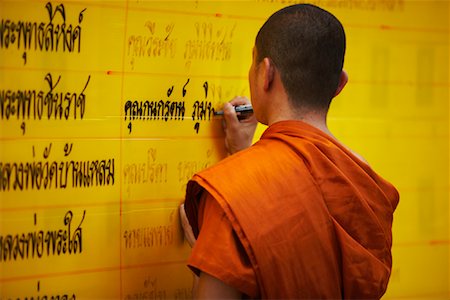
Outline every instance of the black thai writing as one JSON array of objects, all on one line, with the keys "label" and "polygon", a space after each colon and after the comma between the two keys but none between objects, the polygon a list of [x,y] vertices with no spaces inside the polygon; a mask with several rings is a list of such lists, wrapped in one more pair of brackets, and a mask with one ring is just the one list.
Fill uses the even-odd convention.
[{"label": "black thai writing", "polygon": [[[153,21],[147,21],[144,26],[148,32],[144,35],[131,35],[128,39],[128,50],[127,55],[133,57],[144,57],[167,58],[174,58],[176,54],[176,48],[177,40],[170,37],[170,36],[174,29],[175,25],[173,21],[165,26],[157,26],[166,28],[160,33],[156,33],[157,24]],[[134,59],[130,62],[134,65]]]},{"label": "black thai writing", "polygon": [[89,75],[83,88],[80,93],[74,92],[57,92],[56,89],[61,79],[59,75],[55,83],[51,73],[47,73],[44,79],[48,84],[48,91],[28,90],[0,90],[0,118],[8,120],[14,116],[18,119],[27,120],[31,119],[38,120],[45,118],[59,120],[72,118],[75,119],[83,119],[86,108],[86,97],[85,92],[90,80],[90,75]]},{"label": "black thai writing", "polygon": [[0,299],[17,300],[76,300],[76,295],[74,294],[70,295],[66,294],[52,294],[46,293],[48,294],[44,294],[35,296],[31,296],[27,297],[27,296],[20,298],[22,297],[6,298],[2,298]]},{"label": "black thai writing", "polygon": [[188,40],[185,45],[184,59],[189,60],[197,60],[220,61],[230,61],[232,54],[232,39],[236,26],[236,22],[230,27],[223,26],[225,27],[214,28],[213,24],[209,22],[200,23],[198,22],[194,24],[197,39]]},{"label": "black thai writing", "polygon": [[[311,0],[307,2],[320,7],[339,8],[354,10],[385,11],[404,11],[404,0]],[[304,3],[304,1],[298,0],[258,0],[258,2],[271,3],[280,3],[286,5],[291,4],[295,4]]]},{"label": "black thai writing", "polygon": [[161,163],[156,161],[157,150],[154,148],[150,148],[147,152],[147,161],[145,162],[134,163],[126,164],[123,169],[124,179],[125,184],[142,184],[140,183],[149,184],[166,183],[167,181],[168,163]]},{"label": "black thai writing", "polygon": [[[158,120],[167,122],[168,121],[185,121],[186,107],[184,98],[187,94],[187,86],[190,82],[189,78],[182,88],[182,94],[183,100],[179,101],[165,100],[154,101],[146,100],[128,100],[124,106],[124,121],[130,121],[128,125],[129,133],[132,131],[132,121],[153,121]],[[209,86],[207,81],[203,82],[203,87],[205,94],[205,100],[198,100],[194,101],[192,108],[191,119],[195,122],[194,130],[198,133],[200,125],[199,121],[210,121],[214,115],[215,110],[211,101],[206,100],[208,96]],[[167,91],[167,98],[171,97],[175,88],[173,85]]]},{"label": "black thai writing", "polygon": [[65,189],[69,186],[75,188],[84,188],[93,187],[114,185],[115,177],[114,170],[115,166],[114,159],[109,159],[86,161],[43,161],[21,162],[0,162],[0,191],[8,191],[12,190],[17,191],[30,190]]},{"label": "black thai writing", "polygon": [[140,101],[136,100],[134,101],[128,100],[125,105],[124,109],[125,113],[125,120],[146,120],[162,120],[166,121],[171,120],[183,120],[185,113],[185,101],[165,101],[161,100],[157,101],[148,101],[150,100]]},{"label": "black thai writing", "polygon": [[137,228],[129,229],[124,232],[124,244],[126,249],[133,248],[155,248],[166,247],[174,244],[175,239],[174,238],[176,232],[175,221],[175,214],[173,210],[169,216],[168,220],[168,224],[164,225]]},{"label": "black thai writing", "polygon": [[72,223],[74,217],[73,212],[69,210],[64,214],[63,221],[64,228],[52,230],[44,230],[44,229],[28,232],[4,235],[0,236],[0,261],[23,260],[33,258],[41,258],[44,256],[50,256],[72,254],[78,254],[82,253],[82,224],[86,214],[85,210],[77,226],[74,231]]},{"label": "black thai writing", "polygon": [[61,294],[61,292],[55,293],[41,291],[42,287],[41,282],[37,280],[36,288],[38,295],[33,296],[17,297],[4,296],[4,295],[0,296],[0,299],[17,300],[70,300],[74,300],[76,299],[76,295],[72,293],[72,295],[67,294]]},{"label": "black thai writing", "polygon": [[212,103],[209,101],[198,101],[198,100],[194,102],[193,107],[192,120],[211,120],[211,117],[214,116],[214,108],[212,107]]},{"label": "black thai writing", "polygon": [[[66,24],[66,10],[63,4],[59,4],[55,8],[50,1],[45,6],[49,18],[48,22],[17,21],[6,19],[2,19],[0,23],[0,48],[7,49],[16,45],[18,50],[56,51],[81,52],[81,35],[82,31],[81,24],[83,20],[83,15],[86,9],[82,9],[78,15],[78,25]],[[58,20],[54,17],[59,16]],[[56,21],[60,22],[57,25]]]},{"label": "black thai writing", "polygon": [[[48,160],[52,149],[52,142],[43,150],[43,160],[35,160],[28,162],[4,162],[0,161],[0,192],[5,191],[20,191],[32,189],[33,190],[66,189],[67,187],[78,188],[83,188],[114,185],[115,179],[115,163],[114,158],[106,159],[78,161],[68,159],[72,151],[73,144],[66,143],[64,147],[64,154],[67,160],[57,161]],[[35,146],[32,147],[33,157],[35,156]]]},{"label": "black thai writing", "polygon": [[9,298],[0,298],[0,299],[15,300],[76,300],[76,295],[74,294],[70,295],[66,294],[50,294],[48,293],[46,294],[34,296],[17,297]]},{"label": "black thai writing", "polygon": [[46,293],[48,294],[44,294],[35,296],[31,296],[27,297],[27,296],[20,298],[22,297],[6,298],[2,298],[0,299],[17,300],[76,300],[76,295],[74,294],[70,295],[66,294],[52,294]]}]

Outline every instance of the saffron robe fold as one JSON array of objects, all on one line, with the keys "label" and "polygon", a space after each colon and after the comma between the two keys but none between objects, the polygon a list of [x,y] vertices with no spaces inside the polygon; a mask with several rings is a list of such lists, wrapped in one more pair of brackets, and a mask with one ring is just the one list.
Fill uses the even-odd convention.
[{"label": "saffron robe fold", "polygon": [[[281,121],[270,126],[255,145],[227,158],[215,165],[195,175],[188,184],[186,192],[185,210],[195,235],[198,236],[198,205],[204,189],[214,198],[223,210],[251,263],[261,298],[368,299],[378,299],[383,295],[387,287],[392,264],[391,250],[393,213],[399,201],[399,195],[396,189],[343,146],[321,131],[301,121]],[[204,225],[201,230],[209,230]]]},{"label": "saffron robe fold", "polygon": [[[254,271],[246,253],[223,210],[214,198],[208,192],[203,192],[200,200],[199,207],[198,227],[201,233],[198,237],[192,250],[192,253],[187,262],[187,264],[196,275],[200,275],[200,271],[213,275],[228,285],[233,287],[240,291],[248,297],[254,299],[260,297]],[[201,230],[204,226],[208,230]]]}]

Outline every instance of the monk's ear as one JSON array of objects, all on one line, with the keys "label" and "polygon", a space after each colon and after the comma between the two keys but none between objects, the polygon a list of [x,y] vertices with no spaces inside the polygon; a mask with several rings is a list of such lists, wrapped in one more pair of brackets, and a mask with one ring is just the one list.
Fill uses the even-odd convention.
[{"label": "monk's ear", "polygon": [[339,93],[340,93],[347,83],[348,81],[348,75],[346,71],[344,70],[342,70],[340,75],[339,82],[338,86],[334,95],[335,98]]},{"label": "monk's ear", "polygon": [[272,61],[269,58],[265,57],[262,62],[264,81],[264,82],[263,86],[266,91],[270,88],[274,79],[274,76],[275,68]]}]

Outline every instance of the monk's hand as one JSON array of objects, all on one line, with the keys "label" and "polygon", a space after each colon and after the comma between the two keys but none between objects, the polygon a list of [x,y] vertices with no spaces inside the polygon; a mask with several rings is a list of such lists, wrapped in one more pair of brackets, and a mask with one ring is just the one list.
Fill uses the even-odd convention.
[{"label": "monk's hand", "polygon": [[250,100],[245,97],[236,97],[229,102],[224,104],[223,110],[224,112],[225,145],[229,154],[233,154],[239,151],[247,148],[251,146],[257,123],[256,117],[252,114],[240,115],[234,110],[234,106],[245,105],[250,104]]},{"label": "monk's hand", "polygon": [[185,212],[184,205],[185,204],[181,204],[179,208],[180,218],[181,224],[184,232],[185,238],[191,247],[193,247],[196,241],[193,231]]}]

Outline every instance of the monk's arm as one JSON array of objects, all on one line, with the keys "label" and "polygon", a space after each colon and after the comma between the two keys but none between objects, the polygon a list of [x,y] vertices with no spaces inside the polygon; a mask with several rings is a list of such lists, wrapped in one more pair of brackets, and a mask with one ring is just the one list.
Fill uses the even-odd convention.
[{"label": "monk's arm", "polygon": [[194,297],[196,299],[242,299],[242,295],[239,291],[234,288],[227,285],[220,280],[204,272],[201,272],[200,275]]},{"label": "monk's arm", "polygon": [[[242,297],[241,293],[237,290],[227,285],[218,279],[204,272],[201,272],[199,278],[194,274],[193,289],[194,299],[241,299]],[[180,213],[181,223],[187,240],[191,247],[193,247],[196,241],[184,209],[184,205],[180,205]]]}]

